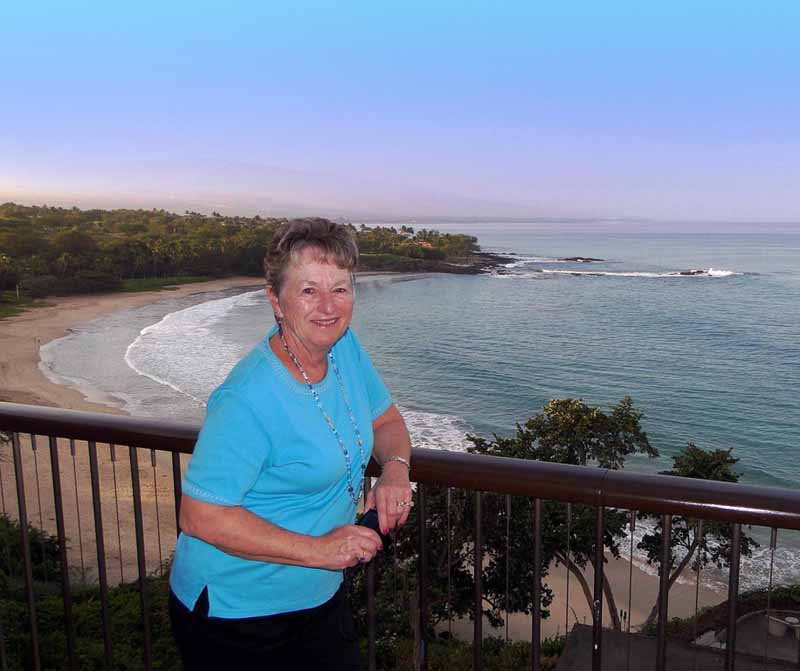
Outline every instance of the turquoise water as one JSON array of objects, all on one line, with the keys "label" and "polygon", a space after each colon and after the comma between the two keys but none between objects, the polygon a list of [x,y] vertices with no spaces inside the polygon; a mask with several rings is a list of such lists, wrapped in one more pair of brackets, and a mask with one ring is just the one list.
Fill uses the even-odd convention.
[{"label": "turquoise water", "polygon": [[[797,487],[800,480],[800,235],[629,235],[541,233],[523,225],[504,228],[448,224],[477,235],[485,249],[515,253],[515,263],[502,274],[473,276],[431,275],[410,282],[384,278],[359,281],[354,326],[416,432],[418,444],[447,448],[462,445],[464,431],[507,434],[552,398],[579,397],[592,404],[610,406],[628,393],[645,413],[644,426],[663,457],[656,462],[639,461],[631,466],[649,469],[669,467],[669,458],[690,440],[705,448],[733,448],[745,481]],[[273,322],[269,306],[260,291],[241,295],[220,294],[170,301],[104,318],[45,349],[47,371],[123,399],[134,414],[201,417],[206,395]],[[564,263],[555,259],[576,256],[602,257],[603,263]],[[674,276],[674,272],[711,269],[713,276]]]},{"label": "turquoise water", "polygon": [[[551,398],[576,397],[607,408],[628,394],[645,414],[643,425],[662,456],[657,460],[633,459],[628,468],[663,471],[688,440],[704,448],[732,448],[744,482],[800,488],[800,235],[617,235],[544,233],[521,226],[501,230],[490,226],[450,225],[478,236],[484,248],[515,253],[514,263],[501,274],[473,276],[431,275],[409,281],[386,277],[359,281],[354,327],[384,377],[409,424],[416,446],[463,449],[465,432],[508,434]],[[268,304],[261,291],[174,300],[101,319],[44,348],[48,373],[119,398],[133,414],[187,418],[202,417],[204,400],[234,364],[273,324]],[[776,560],[777,579],[796,578],[800,539],[784,536]],[[764,548],[745,564],[745,581],[751,586],[765,580],[768,557]],[[567,263],[557,259],[578,256],[602,257],[601,263]],[[704,270],[700,276],[675,275],[687,270]]]},{"label": "turquoise water", "polygon": [[[800,484],[800,402],[797,396],[800,368],[800,236],[554,236],[512,231],[480,238],[486,246],[540,258],[582,255],[610,259],[609,263],[583,264],[532,262],[512,269],[506,277],[461,277],[443,276],[361,291],[355,324],[399,400],[409,407],[465,417],[479,433],[507,433],[552,398],[577,397],[604,407],[629,394],[646,414],[644,426],[664,457],[652,466],[662,467],[689,439],[706,448],[733,448],[746,481],[793,486]],[[672,277],[547,274],[535,270],[655,274],[711,267],[741,274],[718,277]]]}]

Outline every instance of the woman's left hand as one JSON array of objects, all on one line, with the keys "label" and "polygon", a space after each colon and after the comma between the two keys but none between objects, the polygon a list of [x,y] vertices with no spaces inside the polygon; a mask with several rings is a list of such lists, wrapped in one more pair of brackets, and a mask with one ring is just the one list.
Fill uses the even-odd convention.
[{"label": "woman's left hand", "polygon": [[387,533],[401,526],[406,522],[413,503],[408,469],[403,463],[391,461],[385,464],[380,477],[374,488],[371,489],[367,497],[365,505],[366,509],[377,508],[379,523],[382,533]]}]

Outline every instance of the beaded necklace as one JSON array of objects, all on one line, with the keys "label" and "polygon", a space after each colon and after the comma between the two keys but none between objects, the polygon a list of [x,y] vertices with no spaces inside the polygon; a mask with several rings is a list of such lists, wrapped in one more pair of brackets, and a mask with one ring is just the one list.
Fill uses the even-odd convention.
[{"label": "beaded necklace", "polygon": [[363,485],[366,466],[366,460],[363,448],[363,440],[348,398],[340,372],[336,363],[332,348],[328,353],[328,358],[340,387],[356,438],[361,458],[361,472],[357,493],[353,483],[351,461],[351,456],[342,438],[323,406],[319,395],[303,367],[296,356],[289,348],[280,324],[278,330],[279,337],[284,349],[302,376],[314,399],[326,423],[334,435],[344,456],[347,473],[348,493],[353,504],[357,506]]}]

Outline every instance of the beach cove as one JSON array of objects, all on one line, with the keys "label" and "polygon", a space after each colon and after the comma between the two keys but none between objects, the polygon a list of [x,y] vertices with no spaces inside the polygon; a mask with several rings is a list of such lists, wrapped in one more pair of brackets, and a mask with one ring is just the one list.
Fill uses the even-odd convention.
[{"label": "beach cove", "polygon": [[[512,229],[474,231],[489,250],[513,257],[501,272],[469,276],[425,275],[404,283],[392,274],[359,283],[354,328],[383,375],[408,422],[416,446],[463,450],[465,433],[505,433],[549,399],[576,395],[594,404],[613,404],[628,392],[645,412],[644,426],[663,455],[656,462],[632,458],[626,468],[654,471],[669,467],[669,457],[690,439],[705,447],[733,448],[745,482],[795,487],[800,478],[786,448],[797,431],[797,400],[785,393],[798,379],[790,362],[797,359],[794,289],[798,280],[800,246],[792,236],[751,237],[547,235]],[[95,401],[43,377],[28,340],[28,372],[37,383],[80,407],[122,412],[200,420],[203,400],[235,359],[261,338],[273,320],[261,291],[244,281],[238,288],[215,285],[145,295],[125,307],[113,302],[125,295],[87,298],[86,310],[94,300],[107,301],[107,311],[83,313],[96,321],[67,320],[53,337],[74,331],[41,347],[50,380],[73,374],[97,375],[98,352],[114,349],[108,364],[116,366],[110,380],[88,380],[82,387]],[[161,556],[170,556],[174,529],[169,508],[172,485],[168,465],[159,463],[156,474],[140,459],[147,518],[153,519],[156,489],[161,502]],[[654,568],[636,557],[632,617],[644,617],[652,605],[657,583]],[[742,590],[766,585],[769,563],[768,543],[761,532],[761,547],[742,563]],[[782,532],[775,558],[775,583],[796,581],[798,544]],[[123,524],[120,543],[108,543],[109,561],[123,557],[115,575],[135,576],[133,529]],[[564,576],[554,566],[548,582],[557,593],[550,620],[543,623],[546,636],[564,630]],[[670,616],[689,615],[694,609],[693,577],[689,573],[670,598]],[[721,602],[726,572],[704,572],[699,604]],[[608,563],[619,608],[627,608],[627,562],[625,558]],[[121,521],[129,519],[130,497],[126,492],[127,463],[117,450]],[[572,581],[573,621],[589,617]],[[103,512],[107,538],[116,539],[114,507]],[[16,326],[17,343],[23,353],[30,328]],[[512,631],[527,632],[529,620],[512,618]],[[109,463],[101,467],[103,482],[114,482]],[[81,306],[65,299],[66,310],[81,314]],[[34,495],[29,491],[29,509],[37,511]],[[8,467],[2,476],[10,486]]]},{"label": "beach cove", "polygon": [[[54,383],[42,372],[36,348],[76,331],[95,320],[162,303],[173,309],[177,301],[201,306],[209,298],[217,302],[221,294],[245,296],[258,290],[253,278],[232,278],[208,283],[189,285],[170,291],[78,297],[51,300],[51,305],[35,309],[0,323],[2,387],[3,400],[101,412],[124,413],[120,403],[108,404],[89,399],[78,389]],[[101,479],[118,487],[119,543],[117,539],[117,515],[114,506],[104,505],[104,523],[111,580],[132,580],[136,575],[135,539],[132,522],[132,500],[127,456],[118,447],[115,463],[100,445]],[[174,519],[170,513],[172,486],[168,461],[160,456],[155,470],[148,461],[140,459],[143,502],[145,509],[145,534],[148,539],[160,538],[161,553],[151,541],[148,554],[148,570],[158,570],[158,560],[169,557],[174,537]],[[85,523],[80,532],[82,542],[78,548],[77,502],[82,511],[90,510],[88,466],[79,451],[75,461],[77,487],[73,487],[71,479],[64,476],[67,534],[71,540],[70,565],[84,564],[89,580],[93,574],[93,531]],[[566,575],[561,567],[553,567],[548,582],[555,594],[551,618],[543,622],[543,635],[552,636],[564,631]],[[653,603],[657,589],[657,579],[634,564],[633,578],[636,589],[632,596],[631,611],[634,622],[645,617]],[[26,497],[33,524],[40,518],[44,527],[53,531],[52,492],[42,486],[40,510],[33,486],[29,486]],[[627,608],[628,561],[610,559],[607,569],[620,606]],[[691,582],[676,586],[671,596],[671,616],[684,616],[693,613],[695,594]],[[573,578],[572,584],[570,622],[590,620],[589,610]],[[27,438],[23,437],[26,473],[38,468],[44,481],[49,481],[49,463],[41,455],[36,465]],[[512,638],[529,638],[529,617],[512,616],[509,626]],[[716,588],[701,587],[700,605],[718,603],[725,596]],[[6,492],[13,490],[13,473],[7,461],[1,474]],[[371,290],[379,290],[398,279],[378,276]],[[464,628],[463,637],[469,638],[469,626],[456,624],[456,632]],[[156,498],[160,501],[160,516],[154,515]],[[71,464],[62,464],[63,471]]]}]

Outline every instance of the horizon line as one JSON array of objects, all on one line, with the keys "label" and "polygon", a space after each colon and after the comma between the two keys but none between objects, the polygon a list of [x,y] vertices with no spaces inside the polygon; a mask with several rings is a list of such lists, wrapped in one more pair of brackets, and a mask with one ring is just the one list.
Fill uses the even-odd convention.
[{"label": "horizon line", "polygon": [[185,209],[183,214],[175,208],[152,206],[93,206],[79,205],[74,201],[58,198],[53,201],[36,202],[28,198],[4,200],[8,194],[3,194],[3,200],[0,205],[17,205],[25,207],[59,207],[65,209],[76,208],[82,210],[140,210],[144,212],[158,210],[181,216],[188,212],[209,216],[216,212],[223,216],[232,217],[290,219],[317,216],[333,220],[342,220],[352,223],[380,223],[387,224],[398,223],[433,222],[474,224],[487,223],[593,224],[636,224],[649,226],[666,224],[681,225],[697,225],[766,226],[796,227],[800,234],[800,218],[784,220],[731,219],[703,219],[667,218],[647,216],[581,216],[547,215],[513,216],[496,214],[415,214],[339,213],[321,214],[322,208],[300,208],[293,214],[269,214],[256,210],[253,214],[235,213],[223,214],[218,208],[203,206],[198,209]]}]

